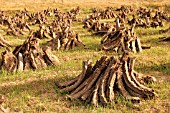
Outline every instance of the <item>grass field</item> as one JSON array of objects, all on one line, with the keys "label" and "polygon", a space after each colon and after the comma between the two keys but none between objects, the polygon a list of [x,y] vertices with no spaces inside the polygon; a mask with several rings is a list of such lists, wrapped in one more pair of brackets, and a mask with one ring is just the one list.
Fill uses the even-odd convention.
[{"label": "grass field", "polygon": [[[102,55],[116,55],[115,53],[99,51],[99,46],[101,38],[100,36],[95,36],[93,35],[85,29],[82,28],[83,24],[79,22],[73,22],[73,30],[79,34],[81,39],[88,49],[75,48],[75,49],[67,51],[54,51],[55,55],[60,59],[61,65],[56,67],[48,67],[44,69],[35,70],[35,71],[30,70],[22,72],[12,73],[8,73],[5,71],[0,70],[0,94],[3,95],[6,100],[2,105],[4,107],[9,107],[13,111],[21,111],[31,113],[35,113],[42,112],[46,113],[50,112],[65,113],[81,113],[79,112],[88,113],[113,113],[115,112],[120,113],[125,112],[129,113],[133,112],[154,113],[164,112],[166,113],[170,112],[170,42],[158,42],[159,37],[168,36],[169,34],[165,33],[161,35],[158,31],[169,27],[170,23],[166,23],[164,27],[152,28],[139,28],[135,29],[139,38],[140,38],[143,45],[151,46],[151,49],[144,50],[142,53],[137,53],[133,55],[137,57],[135,67],[136,70],[144,74],[152,75],[157,78],[158,83],[150,84],[147,86],[154,89],[158,93],[159,97],[155,99],[151,100],[144,100],[139,104],[133,104],[130,102],[125,101],[122,97],[117,98],[118,102],[117,104],[111,105],[104,107],[100,106],[97,108],[82,102],[78,101],[71,101],[65,98],[65,94],[58,93],[57,90],[58,90],[54,83],[57,81],[64,81],[74,77],[78,75],[81,71],[82,61],[86,59],[92,59],[94,64]],[[104,8],[108,6],[118,7],[123,4],[132,5],[136,7],[141,6],[151,8],[156,8],[160,7],[166,11],[170,11],[170,2],[167,0],[154,0],[158,2],[154,2],[153,0],[148,1],[140,2],[136,0],[119,0],[106,0],[102,2],[90,0],[84,2],[83,0],[78,3],[77,0],[72,0],[75,2],[71,3],[68,1],[63,4],[59,1],[44,1],[46,0],[37,1],[37,3],[18,1],[10,3],[10,0],[0,0],[0,10],[12,10],[12,13],[20,9],[26,8],[31,11],[36,11],[49,8],[47,7],[57,8],[63,11],[68,10],[78,5],[82,7],[80,17],[84,18],[86,15],[90,14],[90,8],[95,7]],[[27,35],[20,37],[4,36],[9,42],[15,45],[22,44]],[[4,27],[0,25],[0,34],[4,34]],[[4,48],[0,48],[0,53],[6,49]],[[48,40],[42,40],[41,44],[46,42]],[[9,4],[5,6],[4,4]]]}]

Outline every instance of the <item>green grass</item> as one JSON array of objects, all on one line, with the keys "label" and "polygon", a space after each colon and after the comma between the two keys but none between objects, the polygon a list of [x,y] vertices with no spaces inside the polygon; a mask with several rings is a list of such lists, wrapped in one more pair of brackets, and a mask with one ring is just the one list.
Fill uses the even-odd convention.
[{"label": "green grass", "polygon": [[[21,110],[25,112],[32,113],[44,112],[45,113],[49,112],[66,113],[66,112],[73,113],[81,113],[79,112],[88,113],[94,112],[97,113],[111,113],[118,112],[116,113],[148,112],[170,112],[170,42],[165,43],[161,42],[158,42],[158,38],[163,36],[167,36],[169,34],[159,34],[158,30],[167,28],[170,24],[165,24],[165,27],[151,28],[146,29],[142,28],[136,28],[137,35],[141,40],[142,44],[147,46],[151,46],[151,49],[143,50],[143,52],[134,54],[137,58],[136,59],[135,69],[139,72],[145,74],[152,75],[156,77],[159,82],[154,84],[149,84],[148,87],[151,87],[158,93],[159,97],[155,99],[151,100],[144,100],[139,104],[133,104],[129,101],[125,101],[125,99],[120,95],[116,100],[116,104],[106,106],[106,107],[99,106],[98,108],[92,106],[86,103],[76,100],[71,101],[65,97],[66,92],[62,93],[57,92],[59,90],[55,85],[55,81],[65,81],[77,76],[81,72],[82,64],[82,60],[93,59],[93,64],[103,55],[116,55],[115,53],[109,52],[99,51],[100,45],[99,47],[101,37],[92,35],[87,30],[82,28],[82,24],[79,22],[73,24],[73,28],[72,29],[80,35],[82,41],[86,45],[87,49],[77,48],[67,51],[54,51],[54,53],[59,59],[62,64],[56,67],[51,66],[44,69],[32,70],[28,70],[23,72],[9,73],[3,70],[0,71],[0,94],[4,95],[6,102],[2,104],[4,107],[7,106],[13,111],[19,111]],[[10,36],[3,36],[14,45],[22,44],[25,39],[28,36],[26,35],[18,37]],[[83,18],[91,12],[90,8],[82,8],[80,18],[83,17]],[[49,39],[45,39],[40,41],[41,45]],[[6,49],[4,48],[0,48],[0,53]],[[65,8],[63,10],[67,12],[68,8]],[[10,14],[15,12],[13,11],[9,11]],[[0,29],[5,29],[5,28],[0,26]],[[31,27],[37,30],[37,25],[36,27]],[[156,7],[154,4],[152,7]],[[2,30],[1,33],[5,33]],[[169,7],[168,5],[165,7]]]}]

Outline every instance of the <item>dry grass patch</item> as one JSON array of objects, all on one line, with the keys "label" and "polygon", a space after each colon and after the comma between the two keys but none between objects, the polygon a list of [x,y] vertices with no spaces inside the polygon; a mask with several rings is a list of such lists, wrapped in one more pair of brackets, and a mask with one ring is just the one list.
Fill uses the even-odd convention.
[{"label": "dry grass patch", "polygon": [[[107,56],[118,55],[111,52],[107,52],[99,51],[101,36],[94,36],[89,32],[81,27],[84,25],[79,22],[73,24],[73,30],[78,33],[84,44],[86,45],[87,49],[76,48],[72,50],[68,51],[54,51],[54,53],[59,59],[61,61],[62,65],[55,67],[48,67],[44,69],[35,70],[35,71],[30,70],[23,72],[12,73],[8,73],[2,70],[0,72],[0,94],[4,95],[6,102],[2,106],[6,107],[6,106],[10,107],[14,111],[18,111],[22,110],[25,112],[35,113],[40,112],[45,112],[43,113],[52,112],[64,113],[66,112],[73,113],[77,113],[81,112],[88,113],[94,112],[95,113],[126,112],[166,112],[170,112],[170,42],[158,42],[158,38],[162,36],[166,36],[169,34],[160,34],[158,30],[166,28],[170,26],[169,22],[164,28],[153,28],[145,29],[141,28],[137,29],[136,28],[138,37],[139,37],[144,45],[151,46],[151,49],[145,50],[141,53],[133,55],[137,57],[135,66],[136,70],[142,73],[152,75],[156,77],[158,81],[158,83],[148,85],[148,87],[155,89],[159,96],[157,99],[153,100],[142,101],[141,104],[135,105],[121,97],[117,98],[117,104],[111,105],[105,107],[99,106],[99,109],[85,103],[78,101],[71,101],[65,98],[65,94],[57,93],[58,88],[54,85],[56,81],[65,81],[69,79],[74,77],[80,73],[82,67],[81,65],[83,60],[88,59],[92,59],[94,64],[102,55],[109,55]],[[10,3],[7,1],[1,0],[0,3],[1,10],[17,10],[22,9],[26,7],[30,11],[37,11],[45,9],[49,7],[53,8],[57,8],[63,10],[67,10],[78,5],[82,8],[80,17],[84,18],[84,17],[90,13],[92,7],[96,7],[103,8],[107,6],[113,6],[117,7],[123,4],[132,4],[137,7],[147,5],[147,7],[153,7],[158,8],[158,6],[163,6],[167,10],[169,10],[169,0],[165,0],[156,2],[146,1],[141,4],[138,0],[130,1],[132,0],[122,2],[117,0],[114,1],[108,0],[97,3],[89,0],[89,2],[85,3],[82,0],[79,4],[76,0],[72,3],[66,3],[63,5],[57,2],[55,3],[27,3],[23,3],[4,5]],[[21,37],[5,36],[6,39],[15,45],[22,44],[26,37],[26,35]],[[41,45],[47,41],[47,39],[40,41]],[[0,25],[0,33],[4,33],[3,29]],[[0,48],[0,53],[6,49],[4,48]]]}]

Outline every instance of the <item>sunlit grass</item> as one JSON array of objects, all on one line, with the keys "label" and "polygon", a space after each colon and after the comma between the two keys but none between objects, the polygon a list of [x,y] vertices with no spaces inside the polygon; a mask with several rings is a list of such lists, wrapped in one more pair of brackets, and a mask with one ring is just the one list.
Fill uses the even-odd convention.
[{"label": "sunlit grass", "polygon": [[[116,55],[115,53],[109,52],[100,51],[100,45],[101,36],[95,36],[90,32],[86,29],[83,29],[82,26],[83,26],[81,22],[73,22],[72,29],[77,33],[78,33],[81,39],[86,46],[86,49],[80,48],[74,48],[73,50],[65,51],[54,51],[54,53],[59,59],[62,64],[56,67],[52,66],[43,69],[33,70],[28,70],[23,72],[9,73],[3,70],[0,71],[0,94],[4,95],[6,101],[2,106],[8,106],[14,111],[18,111],[22,110],[25,112],[35,113],[40,112],[55,112],[62,113],[60,112],[78,113],[82,112],[85,113],[89,113],[94,112],[101,113],[128,112],[126,113],[137,112],[150,112],[146,110],[149,109],[151,113],[155,110],[159,112],[166,112],[170,111],[170,71],[170,43],[158,42],[159,37],[168,36],[168,34],[163,34],[159,33],[159,30],[167,28],[170,24],[165,24],[165,27],[151,28],[136,28],[137,35],[141,40],[142,44],[147,46],[151,46],[151,49],[142,50],[144,52],[134,54],[136,57],[135,70],[136,70],[144,74],[152,75],[156,77],[159,82],[154,84],[149,84],[148,87],[152,87],[158,93],[159,97],[155,99],[151,100],[143,100],[140,104],[136,106],[129,101],[125,101],[125,100],[121,95],[116,99],[116,103],[105,107],[101,106],[97,108],[93,106],[83,102],[77,100],[71,101],[65,97],[65,93],[63,94],[59,93],[58,89],[55,85],[55,81],[65,81],[70,79],[76,76],[81,72],[83,60],[92,59],[94,64],[102,55]],[[68,5],[64,6],[61,4],[41,4],[36,7],[35,5],[30,5],[28,2],[27,8],[31,11],[37,11],[37,9],[41,10],[46,9],[49,5],[53,8],[58,8],[63,11],[67,11],[74,6]],[[16,46],[23,43],[29,32],[23,36],[16,37],[14,36],[4,36],[10,43]],[[84,6],[81,11],[81,14],[77,17],[83,18],[91,12],[91,8],[95,6],[91,4],[91,7]],[[22,9],[26,6],[20,4],[20,7],[14,7],[8,8],[14,10],[17,9]],[[40,41],[40,45],[42,45],[50,39],[44,39]],[[0,27],[0,33],[4,33],[5,27]],[[35,30],[38,29],[38,26],[31,26],[31,28]],[[157,8],[157,5],[154,4],[147,7],[152,7]],[[0,53],[6,49],[4,48],[0,48]],[[12,14],[16,11],[9,11],[8,14]],[[106,21],[113,22],[113,20],[111,19]],[[165,8],[169,8],[168,4]],[[112,3],[107,6],[113,5]],[[102,8],[102,5],[98,6]],[[104,5],[104,7],[108,5]],[[52,17],[49,18],[52,19]]]}]

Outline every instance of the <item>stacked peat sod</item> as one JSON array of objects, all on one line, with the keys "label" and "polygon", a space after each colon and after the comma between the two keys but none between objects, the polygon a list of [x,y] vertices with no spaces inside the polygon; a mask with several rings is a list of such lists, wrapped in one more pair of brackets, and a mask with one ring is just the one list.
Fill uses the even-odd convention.
[{"label": "stacked peat sod", "polygon": [[26,11],[24,10],[25,11],[20,11],[15,14],[14,16],[10,16],[4,11],[0,11],[0,25],[6,26],[8,27],[6,31],[7,33],[7,35],[11,35],[18,36],[23,35],[27,32],[26,31],[30,30],[29,31],[31,30],[27,20],[26,17]]},{"label": "stacked peat sod", "polygon": [[33,13],[30,12],[26,9],[17,11],[17,13],[13,16],[9,16],[8,12],[4,11],[0,11],[0,25],[7,26],[9,26],[8,27],[7,31],[6,29],[7,35],[11,35],[18,36],[26,34],[26,31],[31,30],[31,25],[37,25],[35,24],[41,25],[45,25],[49,24],[49,17],[53,16],[54,17],[64,19],[62,18],[67,18],[71,21],[76,21],[78,20],[76,16],[79,14],[80,10],[80,8],[78,7],[76,8],[71,10],[65,13],[62,12],[57,9],[58,8],[54,9],[48,8],[48,9]]},{"label": "stacked peat sod", "polygon": [[103,36],[105,34],[109,31],[114,31],[115,29],[113,25],[109,23],[104,22],[100,22],[100,20],[99,19],[94,16],[96,15],[90,15],[90,17],[87,17],[83,22],[84,26],[83,24],[83,28],[87,28],[89,32],[90,31],[93,32],[94,35],[99,35]]},{"label": "stacked peat sod", "polygon": [[133,24],[130,29],[124,27],[120,27],[119,19],[117,17],[116,26],[116,30],[111,32],[109,32],[102,37],[101,42],[102,49],[106,51],[112,50],[118,53],[124,52],[127,51],[131,51],[135,53],[138,52],[142,52],[142,48],[141,46],[140,39],[137,37],[135,32],[134,31],[135,25],[137,24]]},{"label": "stacked peat sod", "polygon": [[108,7],[104,10],[95,8],[92,9],[92,13],[95,15],[98,15],[99,18],[104,19],[110,19],[116,17],[113,7]]},{"label": "stacked peat sod", "polygon": [[131,25],[135,23],[136,23],[136,27],[142,27],[147,28],[151,27],[155,28],[159,26],[162,27],[164,26],[164,22],[168,22],[170,20],[170,16],[166,12],[158,10],[156,12],[152,11],[150,10],[152,9],[143,8],[139,7],[141,8],[139,9],[134,13],[136,14],[131,15],[134,17],[130,20],[129,18],[128,20],[128,24]]},{"label": "stacked peat sod", "polygon": [[[126,23],[130,25],[134,24],[135,23],[136,23],[136,27],[142,27],[147,28],[151,27],[155,28],[159,26],[161,27],[164,26],[164,22],[168,22],[170,19],[170,17],[167,12],[162,11],[158,10],[155,11],[151,9],[145,8],[140,7],[139,9],[135,9],[130,7],[128,8],[124,7],[126,8],[121,7],[120,10],[115,10],[120,12],[118,13],[117,17],[121,20],[119,21],[124,24]],[[132,19],[128,18],[131,17],[132,17]]]},{"label": "stacked peat sod", "polygon": [[17,71],[21,71],[29,69],[37,69],[47,67],[49,65],[59,65],[59,61],[57,57],[56,56],[52,54],[51,49],[48,47],[47,47],[43,49],[39,46],[39,42],[38,38],[34,38],[32,34],[31,35],[27,37],[27,38],[23,44],[16,47],[12,53],[7,47],[7,49],[6,51],[2,53],[2,60],[0,66],[2,68],[8,71],[13,72],[17,70]]},{"label": "stacked peat sod", "polygon": [[52,50],[67,50],[72,49],[77,46],[82,47],[86,46],[82,43],[82,42],[78,34],[71,30],[72,22],[73,21],[77,21],[76,16],[77,15],[78,15],[80,9],[78,6],[76,9],[72,9],[72,10],[66,13],[63,13],[57,10],[57,9],[53,12],[55,16],[55,19],[49,25],[47,24],[40,24],[39,26],[39,30],[38,30],[33,33],[34,37],[36,37],[40,39],[43,39],[45,38],[52,39],[45,44],[45,45],[51,47]]},{"label": "stacked peat sod", "polygon": [[68,98],[73,99],[78,99],[91,103],[95,106],[96,106],[100,103],[105,106],[105,105],[110,104],[115,102],[115,98],[120,94],[127,100],[129,100],[133,102],[140,102],[141,99],[149,99],[153,98],[157,95],[154,90],[145,86],[144,84],[140,83],[141,79],[138,81],[140,74],[135,71],[134,68],[135,58],[129,57],[128,55],[124,54],[121,58],[111,57],[102,56],[96,63],[93,67],[92,65],[92,61],[88,60],[87,61],[83,61],[82,71],[78,76],[74,78],[69,81],[63,82],[57,82],[56,85],[60,88],[61,88],[60,92],[69,92],[69,95],[67,95]]},{"label": "stacked peat sod", "polygon": [[[84,28],[88,28],[93,31],[101,31],[97,29],[102,29],[99,21],[101,19],[105,19],[112,18],[116,20],[118,17],[120,21],[120,22],[122,25],[126,25],[127,24],[131,26],[131,25],[136,24],[135,28],[136,27],[142,27],[146,28],[153,27],[155,28],[159,26],[161,27],[165,24],[163,23],[166,22],[170,21],[170,16],[166,12],[158,10],[157,11],[153,11],[150,9],[140,7],[139,9],[135,9],[131,7],[123,6],[122,7],[115,10],[112,10],[114,9],[110,7],[103,11],[99,9],[96,9],[96,8],[92,10],[93,13],[87,18],[85,20],[83,23],[84,23]],[[109,23],[103,23],[106,25]],[[105,13],[108,12],[110,13]],[[104,14],[104,18],[103,16]],[[132,16],[132,20],[131,18]]]},{"label": "stacked peat sod", "polygon": [[84,48],[85,46],[82,42],[82,41],[79,36],[79,35],[74,32],[75,31],[70,31],[66,32],[64,31],[59,33],[58,32],[58,36],[57,34],[56,37],[51,39],[51,40],[46,43],[46,46],[48,46],[52,48],[52,50],[67,50],[65,51],[72,49],[76,47],[80,47]]},{"label": "stacked peat sod", "polygon": [[72,28],[71,24],[72,24],[70,19],[68,18],[63,19],[59,18],[58,19],[52,22],[48,29],[49,29],[48,32],[49,30],[48,37],[49,35],[52,39],[46,43],[46,46],[48,46],[52,48],[52,50],[66,50],[73,49],[75,47],[80,47],[84,48],[85,46],[82,42],[78,34],[74,32],[71,28]]},{"label": "stacked peat sod", "polygon": [[67,50],[72,49],[76,47],[80,47],[84,48],[85,46],[82,42],[82,41],[77,33],[74,32],[71,28],[71,21],[68,19],[60,20],[60,19],[56,21],[53,21],[51,25],[49,27],[49,31],[48,35],[46,32],[46,34],[52,38],[51,40],[46,43],[46,46],[48,46],[52,48],[52,50]]}]

